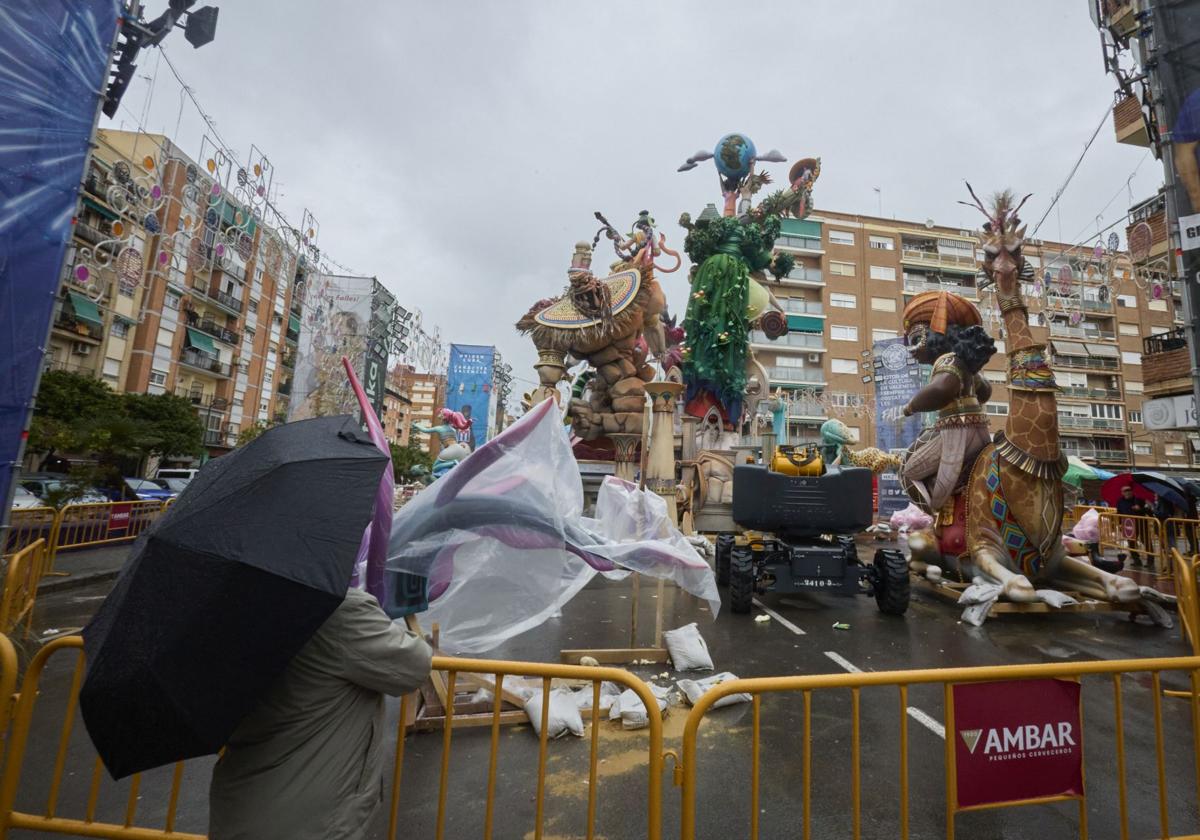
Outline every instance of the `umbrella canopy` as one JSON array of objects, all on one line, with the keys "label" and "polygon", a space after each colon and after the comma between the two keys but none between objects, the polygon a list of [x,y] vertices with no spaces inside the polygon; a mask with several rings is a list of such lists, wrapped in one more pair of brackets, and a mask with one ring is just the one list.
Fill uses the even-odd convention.
[{"label": "umbrella canopy", "polygon": [[1110,507],[1116,507],[1118,501],[1121,497],[1121,493],[1124,487],[1128,486],[1132,488],[1135,497],[1147,502],[1153,502],[1153,491],[1147,489],[1135,481],[1131,473],[1121,473],[1105,481],[1101,488],[1101,496]]},{"label": "umbrella canopy", "polygon": [[1068,456],[1068,468],[1062,479],[1064,482],[1080,488],[1084,480],[1093,480],[1099,478],[1095,469],[1075,456]]},{"label": "umbrella canopy", "polygon": [[1186,488],[1174,479],[1162,473],[1146,471],[1139,471],[1132,473],[1133,480],[1144,488],[1161,497],[1165,498],[1169,503],[1178,508],[1185,508],[1189,505],[1187,501],[1188,493]]},{"label": "umbrella canopy", "polygon": [[174,761],[217,752],[289,661],[344,599],[361,539],[370,518],[386,458],[348,417],[327,417],[276,427],[242,448],[208,463],[157,523],[137,543],[114,588],[84,632],[88,667],[79,702],[86,727],[109,772],[115,779]]}]

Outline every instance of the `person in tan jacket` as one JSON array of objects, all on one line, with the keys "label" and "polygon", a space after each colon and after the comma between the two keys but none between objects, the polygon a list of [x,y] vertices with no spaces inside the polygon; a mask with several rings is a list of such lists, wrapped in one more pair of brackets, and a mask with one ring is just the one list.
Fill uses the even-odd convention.
[{"label": "person in tan jacket", "polygon": [[281,678],[238,727],[214,769],[210,791],[209,837],[213,840],[355,840],[366,836],[383,800],[383,765],[388,738],[384,728],[384,695],[401,695],[417,689],[430,673],[432,651],[423,639],[388,618],[373,596],[354,588],[289,664]]}]

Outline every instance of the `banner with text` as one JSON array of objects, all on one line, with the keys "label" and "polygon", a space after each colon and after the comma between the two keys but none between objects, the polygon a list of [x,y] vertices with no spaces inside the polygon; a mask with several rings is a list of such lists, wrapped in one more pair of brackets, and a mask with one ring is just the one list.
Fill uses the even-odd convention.
[{"label": "banner with text", "polygon": [[962,808],[1083,793],[1083,747],[1079,682],[1066,680],[1042,679],[953,685],[954,732],[945,735],[954,740],[957,805]]},{"label": "banner with text", "polygon": [[494,417],[492,409],[495,347],[489,346],[451,344],[446,397],[446,406],[452,410],[462,413],[472,424],[470,429],[459,433],[459,439],[473,449],[487,442],[490,432],[489,419]]},{"label": "banner with text", "polygon": [[[904,406],[921,387],[920,367],[909,353],[902,337],[875,341],[872,352],[873,362],[872,367],[875,390],[876,446],[886,452],[903,453],[920,433],[922,420],[918,415],[898,421],[888,421],[883,419],[889,408]],[[888,471],[878,477],[878,517],[885,519],[908,506],[909,500],[902,488],[897,473]]]},{"label": "banner with text", "polygon": [[[374,279],[370,277],[340,276],[314,273],[310,275],[305,295],[288,418],[289,422],[321,416],[359,413],[358,403],[341,363],[343,355],[348,358],[361,381],[371,383],[367,368]],[[375,383],[380,407],[382,400],[382,379],[376,376]]]}]

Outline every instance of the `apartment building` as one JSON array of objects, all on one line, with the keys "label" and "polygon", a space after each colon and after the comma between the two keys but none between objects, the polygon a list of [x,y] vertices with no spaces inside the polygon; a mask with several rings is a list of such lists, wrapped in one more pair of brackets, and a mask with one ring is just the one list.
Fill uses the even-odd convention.
[{"label": "apartment building", "polygon": [[281,234],[262,223],[261,207],[254,206],[254,174],[227,164],[224,173],[214,160],[199,165],[163,136],[100,129],[65,266],[46,365],[51,369],[68,369],[101,379],[118,390],[142,393],[173,393],[191,400],[206,429],[204,441],[212,456],[234,447],[240,429],[285,415],[300,324],[292,289],[303,275],[303,263]]},{"label": "apartment building", "polygon": [[[438,411],[445,406],[446,377],[441,374],[419,373],[410,365],[401,364],[394,367],[389,374],[389,383],[396,392],[409,400],[408,417],[408,426],[415,422],[428,427],[440,425],[441,421]],[[423,451],[436,455],[440,448],[440,444],[436,437],[428,435],[412,434],[409,440],[416,440]]]},{"label": "apartment building", "polygon": [[401,383],[397,381],[401,377],[395,376],[397,371],[393,370],[389,376],[384,392],[382,424],[385,437],[391,444],[402,447],[407,447],[410,441],[411,427],[411,413],[412,403],[410,398],[399,390]]},{"label": "apartment building", "polygon": [[[791,440],[815,440],[831,404],[863,442],[874,442],[870,353],[874,341],[900,336],[900,317],[906,303],[921,292],[946,289],[978,303],[999,350],[982,373],[995,389],[988,405],[995,429],[1002,429],[1009,409],[1004,334],[991,291],[980,291],[982,253],[974,231],[927,222],[911,222],[830,211],[816,211],[805,220],[785,220],[776,248],[797,260],[792,273],[769,285],[786,311],[791,332],[774,342],[761,333],[751,334],[752,349],[769,372],[772,387],[790,392],[789,433]],[[1143,337],[1170,325],[1179,309],[1169,293],[1152,298],[1137,280],[1126,254],[1096,254],[1092,248],[1034,240],[1024,250],[1037,279],[1026,287],[1034,338],[1047,344],[1059,386],[1059,417],[1063,451],[1108,469],[1182,467],[1174,455],[1178,444],[1168,435],[1144,432],[1141,420]]]}]

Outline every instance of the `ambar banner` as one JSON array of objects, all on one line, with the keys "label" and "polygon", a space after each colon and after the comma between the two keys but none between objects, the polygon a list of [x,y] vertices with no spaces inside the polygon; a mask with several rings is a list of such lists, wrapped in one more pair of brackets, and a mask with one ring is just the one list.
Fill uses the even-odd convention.
[{"label": "ambar banner", "polygon": [[[910,354],[902,337],[874,342],[872,353],[876,408],[876,446],[881,450],[898,454],[904,452],[921,432],[921,418],[915,415],[897,422],[883,420],[888,408],[903,407],[921,387],[920,367]],[[881,474],[878,480],[878,516],[885,519],[908,506],[909,500],[902,488],[897,473],[889,471]]]},{"label": "ambar banner", "polygon": [[5,76],[0,86],[0,123],[5,139],[0,145],[0,337],[0,501],[6,502],[26,420],[32,403],[69,238],[100,100],[98,91],[104,90],[120,9],[118,0],[5,0],[0,5],[0,54]]},{"label": "ambar banner", "polygon": [[1041,679],[953,685],[954,732],[947,732],[945,737],[954,739],[956,800],[960,808],[1083,793],[1083,743],[1080,707],[1080,683],[1066,680]]},{"label": "ambar banner", "polygon": [[487,441],[489,434],[489,422],[494,371],[495,347],[489,346],[451,344],[447,383],[446,406],[452,410],[462,413],[472,424],[470,429],[459,433],[459,439],[473,449]]}]

